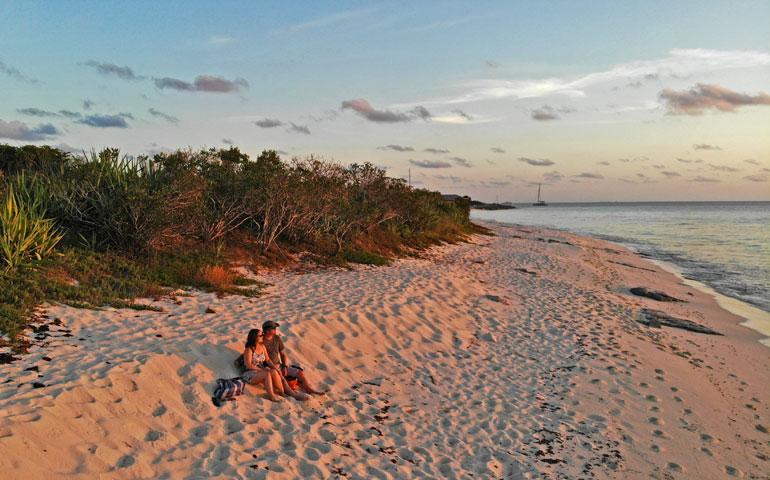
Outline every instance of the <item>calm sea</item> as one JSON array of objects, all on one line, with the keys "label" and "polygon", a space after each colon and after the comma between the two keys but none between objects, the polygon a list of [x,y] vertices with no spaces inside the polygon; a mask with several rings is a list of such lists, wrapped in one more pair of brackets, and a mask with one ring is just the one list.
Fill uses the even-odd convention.
[{"label": "calm sea", "polygon": [[516,205],[518,209],[495,211],[472,211],[471,219],[544,227],[607,240],[624,245],[637,252],[676,266],[682,276],[705,284],[717,292],[750,304],[770,313],[770,202],[641,202],[637,203],[576,203],[550,204],[546,207],[533,207],[529,205]]}]

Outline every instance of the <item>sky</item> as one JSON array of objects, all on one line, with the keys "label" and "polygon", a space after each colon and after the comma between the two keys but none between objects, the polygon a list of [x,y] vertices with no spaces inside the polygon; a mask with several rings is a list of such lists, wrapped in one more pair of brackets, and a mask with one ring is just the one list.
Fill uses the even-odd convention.
[{"label": "sky", "polygon": [[370,162],[416,186],[486,201],[532,202],[540,183],[546,201],[649,201],[770,200],[770,1],[549,1],[257,2],[214,1],[50,2],[0,0],[0,143],[49,145],[77,153],[110,146],[130,155],[151,155],[183,148],[237,148],[255,158],[262,150],[277,150],[285,160],[312,155],[343,164]]}]

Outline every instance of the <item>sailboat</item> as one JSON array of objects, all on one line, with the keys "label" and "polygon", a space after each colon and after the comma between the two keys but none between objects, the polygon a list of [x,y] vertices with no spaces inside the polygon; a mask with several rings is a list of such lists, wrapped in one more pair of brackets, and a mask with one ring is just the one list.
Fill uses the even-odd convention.
[{"label": "sailboat", "polygon": [[541,200],[540,195],[540,184],[538,184],[538,193],[537,202],[532,204],[534,205],[532,206],[547,206],[547,203],[543,200]]}]

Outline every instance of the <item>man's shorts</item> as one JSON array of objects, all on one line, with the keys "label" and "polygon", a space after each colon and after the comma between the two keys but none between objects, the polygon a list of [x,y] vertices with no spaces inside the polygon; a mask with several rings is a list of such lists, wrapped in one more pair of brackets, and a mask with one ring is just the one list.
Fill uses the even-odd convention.
[{"label": "man's shorts", "polygon": [[[297,378],[298,378],[300,372],[304,371],[302,367],[298,365],[292,365],[286,367],[286,372],[284,376],[291,376]],[[283,368],[279,369],[282,373],[284,372]]]}]

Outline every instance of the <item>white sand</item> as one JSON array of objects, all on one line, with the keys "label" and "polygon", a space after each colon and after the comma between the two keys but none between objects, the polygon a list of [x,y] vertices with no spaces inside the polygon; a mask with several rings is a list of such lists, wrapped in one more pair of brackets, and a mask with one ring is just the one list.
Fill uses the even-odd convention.
[{"label": "white sand", "polygon": [[[272,283],[265,298],[249,299],[201,294],[160,303],[163,313],[110,309],[98,312],[62,307],[48,308],[46,323],[60,318],[63,326],[50,325],[52,333],[19,362],[0,366],[0,430],[0,470],[4,478],[209,478],[472,478],[769,478],[770,436],[759,429],[770,427],[770,349],[758,343],[758,333],[738,324],[743,320],[719,308],[713,298],[686,285],[649,262],[614,244],[536,228],[494,226],[498,237],[475,237],[475,243],[434,248],[421,259],[398,260],[390,267],[259,275],[260,280]],[[241,351],[246,332],[266,320],[280,321],[290,360],[307,366],[310,377],[333,391],[304,404],[288,399],[271,404],[260,387],[249,387],[247,394],[216,409],[210,400],[215,378],[235,376],[232,360]],[[726,335],[717,337],[667,328],[650,330],[634,321],[643,306],[708,325]],[[647,286],[690,301],[671,305],[629,295],[633,286]]]}]

